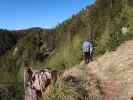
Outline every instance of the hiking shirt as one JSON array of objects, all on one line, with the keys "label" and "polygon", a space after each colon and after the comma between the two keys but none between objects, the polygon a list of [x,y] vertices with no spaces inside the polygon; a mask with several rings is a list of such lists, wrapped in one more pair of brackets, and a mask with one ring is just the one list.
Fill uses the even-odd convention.
[{"label": "hiking shirt", "polygon": [[92,43],[88,41],[86,41],[83,43],[82,50],[83,48],[83,52],[88,52],[92,53],[93,47]]}]

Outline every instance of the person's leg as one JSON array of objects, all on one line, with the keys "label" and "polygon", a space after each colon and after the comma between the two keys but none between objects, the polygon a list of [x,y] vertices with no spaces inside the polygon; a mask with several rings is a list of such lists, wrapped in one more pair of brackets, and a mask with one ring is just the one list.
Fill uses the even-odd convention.
[{"label": "person's leg", "polygon": [[90,61],[90,52],[87,52],[87,63],[91,62]]},{"label": "person's leg", "polygon": [[90,60],[90,53],[89,52],[85,52],[84,55],[85,55],[84,59],[85,57],[85,63],[88,64]]},{"label": "person's leg", "polygon": [[93,60],[92,55],[92,53],[90,53],[90,61],[92,61]]},{"label": "person's leg", "polygon": [[87,52],[84,52],[84,60],[86,64],[88,61]]}]

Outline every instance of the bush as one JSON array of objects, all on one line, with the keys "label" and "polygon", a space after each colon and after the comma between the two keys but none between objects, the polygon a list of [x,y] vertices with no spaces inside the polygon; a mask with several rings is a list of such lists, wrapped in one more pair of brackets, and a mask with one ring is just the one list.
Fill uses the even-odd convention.
[{"label": "bush", "polygon": [[48,63],[45,65],[50,66],[57,68],[63,68],[63,69],[67,67],[67,68],[70,67],[75,64],[79,63],[81,61],[82,57],[81,44],[84,39],[80,36],[78,35],[76,36],[75,36],[71,42],[64,43],[63,46],[62,46],[57,50],[55,51],[57,52],[48,59]]},{"label": "bush", "polygon": [[69,82],[69,84],[66,82],[64,80],[61,76],[54,85],[53,83],[49,90],[49,94],[48,92],[47,95],[44,95],[44,100],[77,100],[77,97],[78,95],[76,91],[77,91],[76,88],[71,86]]}]

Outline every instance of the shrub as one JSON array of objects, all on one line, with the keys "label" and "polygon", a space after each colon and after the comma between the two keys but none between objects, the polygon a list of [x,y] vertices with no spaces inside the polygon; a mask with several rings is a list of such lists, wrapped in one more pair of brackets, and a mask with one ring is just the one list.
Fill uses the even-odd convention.
[{"label": "shrub", "polygon": [[64,43],[58,50],[55,51],[57,52],[48,59],[48,63],[45,65],[54,67],[58,68],[62,68],[71,67],[71,66],[80,62],[82,58],[81,45],[81,44],[83,40],[84,39],[80,36],[79,35],[75,36],[71,42]]},{"label": "shrub", "polygon": [[54,85],[53,83],[51,87],[50,88],[49,93],[46,94],[48,95],[44,95],[44,100],[77,100],[77,97],[78,95],[75,88],[70,85],[70,82],[68,85],[68,83],[64,81],[62,77],[60,77]]}]

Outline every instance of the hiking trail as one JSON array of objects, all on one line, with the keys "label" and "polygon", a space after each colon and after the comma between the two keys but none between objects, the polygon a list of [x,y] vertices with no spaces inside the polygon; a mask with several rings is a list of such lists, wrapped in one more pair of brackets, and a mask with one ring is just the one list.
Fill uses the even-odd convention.
[{"label": "hiking trail", "polygon": [[[133,96],[133,40],[123,43],[116,51],[114,51],[105,53],[103,56],[97,58],[93,61],[86,65],[83,61],[78,65],[76,65],[72,68],[68,69],[64,71],[63,76],[64,78],[70,76],[71,76],[78,79],[80,78],[80,79],[89,83],[89,86],[88,84],[85,86],[84,87],[87,91],[88,89],[90,94],[91,92],[92,97],[96,97],[97,99],[95,100],[131,100],[131,99]],[[48,91],[47,89],[46,92]],[[26,99],[29,100],[31,99]],[[89,99],[92,100],[94,99]],[[76,86],[76,83],[75,84]]]},{"label": "hiking trail", "polygon": [[87,65],[84,64],[84,62],[81,62],[81,64],[74,67],[64,72],[64,77],[68,76],[70,75],[75,77],[79,77],[83,76],[84,73],[86,78],[86,79],[91,77],[92,78],[99,81],[98,82],[99,92],[101,92],[102,98],[102,100],[131,100],[131,99],[133,96],[133,40],[129,41],[127,41],[120,46],[116,51],[108,52],[103,55]]}]

